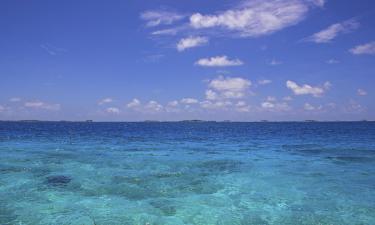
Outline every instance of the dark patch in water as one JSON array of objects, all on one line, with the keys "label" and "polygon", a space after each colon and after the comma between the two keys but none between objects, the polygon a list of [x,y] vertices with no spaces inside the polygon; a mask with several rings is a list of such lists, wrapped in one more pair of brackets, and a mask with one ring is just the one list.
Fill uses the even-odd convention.
[{"label": "dark patch in water", "polygon": [[300,145],[283,145],[282,148],[287,151],[291,152],[292,154],[309,155],[318,155],[323,153],[327,151],[320,146],[315,144],[302,144]]},{"label": "dark patch in water", "polygon": [[180,172],[168,172],[164,173],[158,173],[154,175],[153,176],[157,178],[169,178],[178,177],[182,176],[182,173]]},{"label": "dark patch in water", "polygon": [[65,186],[71,182],[72,178],[69,177],[64,175],[53,175],[55,176],[51,176],[47,177],[47,183],[52,186],[58,187]]},{"label": "dark patch in water", "polygon": [[155,199],[157,200],[153,200],[149,203],[154,207],[157,208],[162,211],[165,216],[172,216],[176,214],[176,208],[172,203],[171,201],[163,199]]},{"label": "dark patch in water", "polygon": [[203,162],[198,165],[201,168],[210,172],[230,172],[236,172],[240,171],[240,168],[243,163],[241,161],[231,160],[221,159],[219,160],[212,160]]},{"label": "dark patch in water", "polygon": [[364,163],[373,162],[375,161],[374,158],[367,157],[361,156],[338,156],[334,157],[326,157],[329,159],[339,163],[341,162],[354,163]]}]

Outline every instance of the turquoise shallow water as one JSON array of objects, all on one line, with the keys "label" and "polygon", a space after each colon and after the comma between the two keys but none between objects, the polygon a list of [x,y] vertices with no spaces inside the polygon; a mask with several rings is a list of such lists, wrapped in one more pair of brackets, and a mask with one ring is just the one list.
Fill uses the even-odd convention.
[{"label": "turquoise shallow water", "polygon": [[375,224],[375,123],[365,122],[325,123],[66,123],[43,122],[39,123],[0,122],[0,224],[94,224],[98,225],[127,224],[168,224],[172,225],[187,224],[217,225],[284,224]]}]

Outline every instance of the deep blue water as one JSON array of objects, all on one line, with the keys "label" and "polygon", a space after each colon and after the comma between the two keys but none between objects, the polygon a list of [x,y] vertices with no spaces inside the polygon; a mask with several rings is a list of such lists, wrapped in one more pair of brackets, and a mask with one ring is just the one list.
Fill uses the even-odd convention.
[{"label": "deep blue water", "polygon": [[103,225],[122,224],[177,225],[181,224],[224,225],[306,224],[312,225],[375,224],[375,123],[366,122],[324,123],[108,123],[0,122],[0,224],[90,224]]}]

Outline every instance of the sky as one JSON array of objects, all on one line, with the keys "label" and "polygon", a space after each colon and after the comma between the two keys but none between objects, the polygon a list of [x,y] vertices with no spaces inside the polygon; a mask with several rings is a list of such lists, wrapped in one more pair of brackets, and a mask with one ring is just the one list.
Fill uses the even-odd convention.
[{"label": "sky", "polygon": [[62,1],[40,0],[1,0],[0,8],[0,120],[92,120],[99,121],[186,120],[191,119],[247,121],[270,120],[280,121],[319,120],[375,120],[375,0],[245,0],[241,1],[225,0],[134,0],[124,1],[68,0]]}]

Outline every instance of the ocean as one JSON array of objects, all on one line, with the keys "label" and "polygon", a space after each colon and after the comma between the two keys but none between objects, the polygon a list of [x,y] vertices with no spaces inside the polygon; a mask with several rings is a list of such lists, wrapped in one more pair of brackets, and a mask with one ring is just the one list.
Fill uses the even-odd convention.
[{"label": "ocean", "polygon": [[375,122],[266,122],[262,123],[212,122],[138,122],[131,123],[47,122],[0,122],[0,224],[44,224],[105,225],[178,225],[183,224],[196,225],[284,225],[289,224],[320,225],[375,225]]}]

